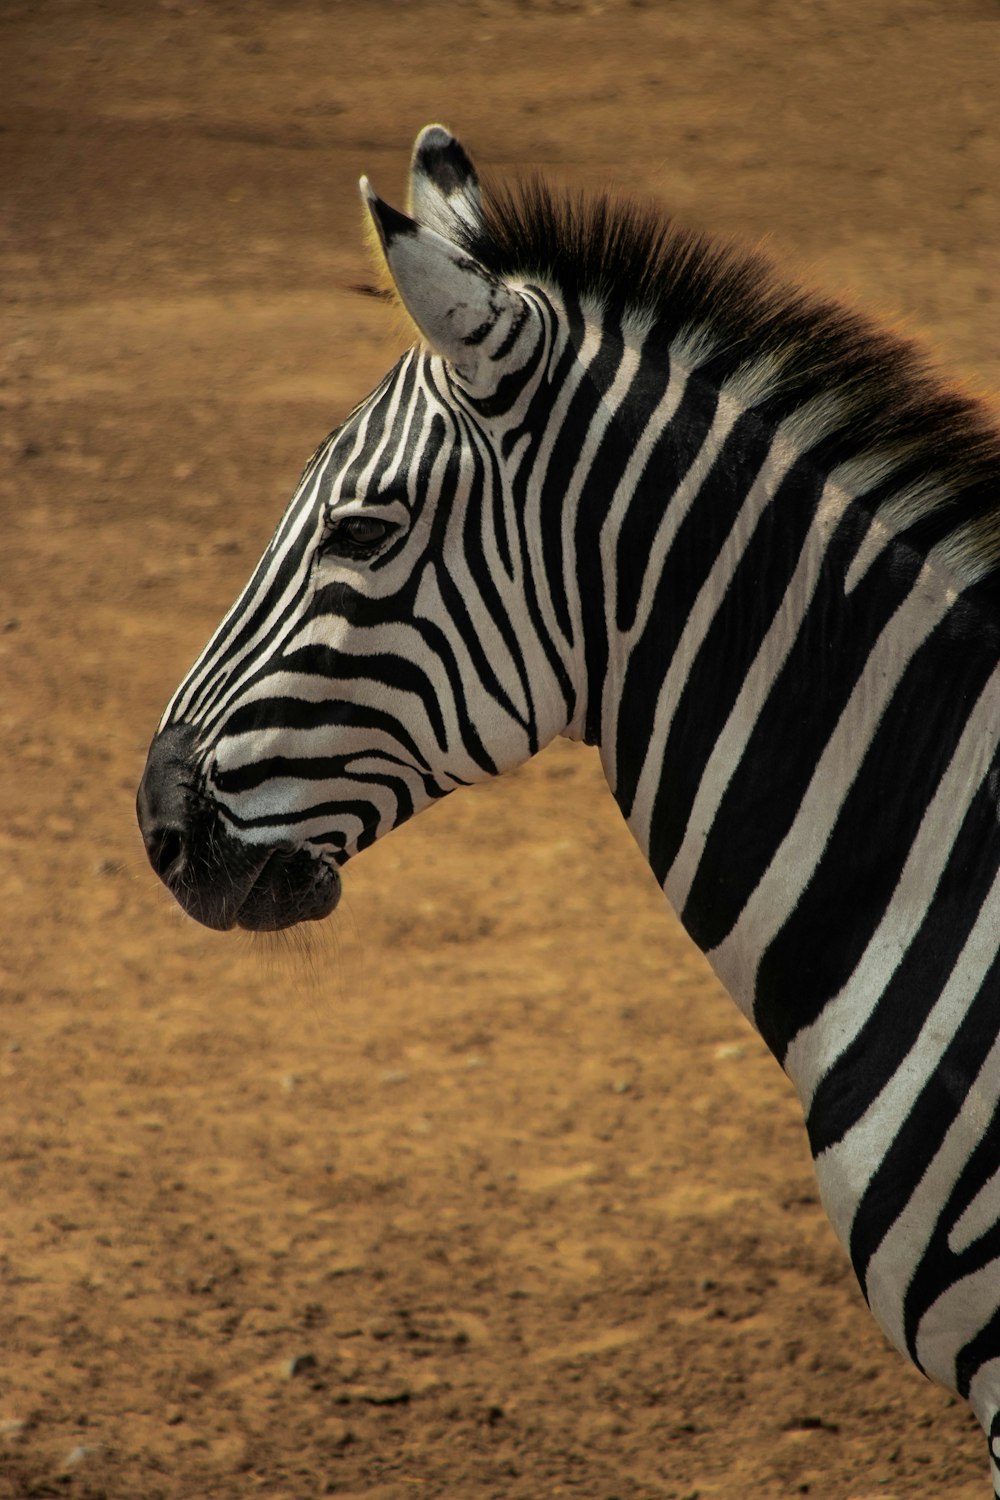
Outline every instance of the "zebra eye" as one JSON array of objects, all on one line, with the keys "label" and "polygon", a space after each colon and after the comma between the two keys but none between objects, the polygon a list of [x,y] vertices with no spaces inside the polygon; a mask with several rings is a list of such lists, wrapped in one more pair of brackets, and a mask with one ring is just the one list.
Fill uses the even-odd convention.
[{"label": "zebra eye", "polygon": [[397,528],[394,524],[372,516],[354,515],[331,522],[321,550],[335,555],[362,558],[372,555],[379,547]]}]

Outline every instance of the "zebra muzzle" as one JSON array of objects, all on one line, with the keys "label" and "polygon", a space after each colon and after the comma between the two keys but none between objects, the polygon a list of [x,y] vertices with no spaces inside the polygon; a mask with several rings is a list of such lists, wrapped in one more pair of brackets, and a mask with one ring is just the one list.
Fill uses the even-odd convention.
[{"label": "zebra muzzle", "polygon": [[203,925],[219,931],[238,926],[255,931],[274,931],[327,916],[339,901],[340,881],[336,870],[309,849],[289,843],[251,843],[236,836],[222,823],[217,810],[199,790],[193,755],[197,733],[188,725],[171,725],[152,741],[137,795],[137,816],[150,864],[184,910]]}]

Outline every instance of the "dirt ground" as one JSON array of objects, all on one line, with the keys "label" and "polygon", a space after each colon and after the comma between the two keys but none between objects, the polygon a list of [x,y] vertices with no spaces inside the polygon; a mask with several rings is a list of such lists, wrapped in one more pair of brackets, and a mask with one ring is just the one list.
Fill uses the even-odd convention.
[{"label": "dirt ground", "polygon": [[363,170],[397,203],[415,130],[441,118],[497,173],[538,164],[561,180],[649,191],[685,219],[770,243],[781,260],[920,332],[962,379],[1000,389],[996,256],[1000,235],[1000,10],[994,0],[699,0],[477,3],[45,0],[0,5],[0,278],[3,295],[0,620],[0,1497],[448,1500],[718,1500],[986,1498],[985,1443],[965,1409],[901,1363],[871,1321],[820,1209],[792,1091],[667,911],[587,752],[562,743],[504,782],[451,799],[350,866],[341,911],[301,939],[267,944],[204,932],[179,914],[145,865],[132,807],[146,746],[167,697],[248,574],[311,450],[395,356],[385,311],[347,290],[366,275],[355,182]]}]

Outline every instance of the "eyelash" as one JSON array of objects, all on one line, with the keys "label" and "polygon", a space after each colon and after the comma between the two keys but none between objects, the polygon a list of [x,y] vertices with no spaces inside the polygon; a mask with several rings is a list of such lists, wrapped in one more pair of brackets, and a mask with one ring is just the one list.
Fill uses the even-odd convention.
[{"label": "eyelash", "polygon": [[[375,516],[353,515],[331,522],[321,548],[324,554],[363,560],[373,556],[398,528],[395,524]],[[365,528],[378,528],[378,535],[359,538],[352,533]]]}]

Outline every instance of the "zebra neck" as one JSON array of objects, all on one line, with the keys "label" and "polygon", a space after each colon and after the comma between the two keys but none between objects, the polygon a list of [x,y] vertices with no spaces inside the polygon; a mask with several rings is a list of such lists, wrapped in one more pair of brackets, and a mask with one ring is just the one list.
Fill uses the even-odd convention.
[{"label": "zebra neck", "polygon": [[[600,748],[610,786],[659,883],[726,986],[783,1063],[793,1039],[841,989],[860,984],[869,1000],[888,977],[943,866],[949,842],[937,834],[981,793],[1000,735],[996,629],[984,631],[973,604],[958,598],[954,577],[940,560],[905,547],[807,454],[773,432],[765,433],[732,398],[693,389],[690,381],[676,399],[672,436],[658,447],[670,460],[657,474],[647,465],[628,503],[610,507],[601,530],[606,667],[600,688]],[[914,803],[926,819],[920,880],[910,879]],[[838,1039],[814,1033],[807,1072],[817,1077]],[[970,908],[972,922],[991,885],[988,870]],[[981,838],[996,847],[995,808]]]}]

